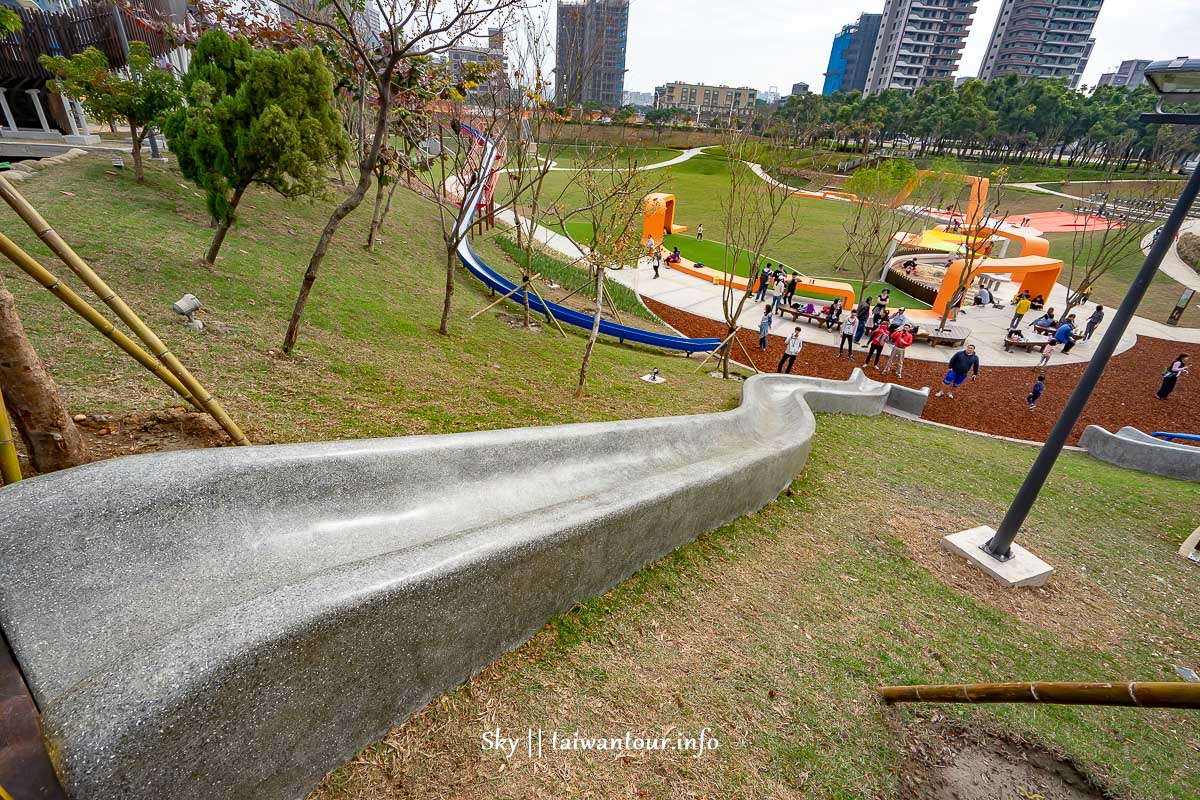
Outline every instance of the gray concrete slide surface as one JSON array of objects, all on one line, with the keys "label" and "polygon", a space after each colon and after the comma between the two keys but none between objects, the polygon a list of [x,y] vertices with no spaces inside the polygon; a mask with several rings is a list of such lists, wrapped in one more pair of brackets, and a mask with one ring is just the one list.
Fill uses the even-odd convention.
[{"label": "gray concrete slide surface", "polygon": [[1130,426],[1123,427],[1115,434],[1099,426],[1089,425],[1080,437],[1080,445],[1092,456],[1121,467],[1187,481],[1200,482],[1200,447],[1170,442],[1159,439]]},{"label": "gray concrete slide surface", "polygon": [[[747,380],[738,409],[714,414],[432,436],[172,452],[112,459],[0,488],[0,622],[32,688],[65,784],[75,800],[198,798],[293,800],[311,789],[326,771],[535,633],[546,621],[581,600],[596,596],[700,534],[768,504],[803,470],[816,428],[812,411],[878,415],[894,390],[857,372],[847,382],[767,374]],[[904,392],[896,399],[912,410],[925,393]]]}]

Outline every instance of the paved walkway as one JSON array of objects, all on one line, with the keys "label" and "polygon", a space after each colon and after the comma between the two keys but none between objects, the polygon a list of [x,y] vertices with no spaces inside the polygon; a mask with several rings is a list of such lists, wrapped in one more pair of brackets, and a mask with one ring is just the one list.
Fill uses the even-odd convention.
[{"label": "paved walkway", "polygon": [[[1185,286],[1200,292],[1200,275],[1179,256],[1177,248],[1177,242],[1173,242],[1171,248],[1167,252],[1160,266],[1160,271]],[[1181,233],[1192,233],[1200,235],[1200,220],[1185,220],[1181,227]],[[1141,248],[1144,253],[1148,253],[1153,241],[1153,231],[1141,241]]]}]

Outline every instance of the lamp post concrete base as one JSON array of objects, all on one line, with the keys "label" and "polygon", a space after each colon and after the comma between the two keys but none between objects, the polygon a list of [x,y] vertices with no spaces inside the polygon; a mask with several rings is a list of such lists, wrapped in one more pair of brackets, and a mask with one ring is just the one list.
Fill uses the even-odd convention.
[{"label": "lamp post concrete base", "polygon": [[995,535],[995,530],[987,526],[981,526],[944,537],[941,543],[943,548],[968,560],[1003,585],[1010,587],[1036,587],[1045,585],[1054,568],[1018,544],[1011,544],[1012,558],[1003,562],[992,557],[980,548]]},{"label": "lamp post concrete base", "polygon": [[1196,562],[1200,562],[1200,528],[1197,528],[1184,542],[1180,547],[1178,552],[1180,556]]}]

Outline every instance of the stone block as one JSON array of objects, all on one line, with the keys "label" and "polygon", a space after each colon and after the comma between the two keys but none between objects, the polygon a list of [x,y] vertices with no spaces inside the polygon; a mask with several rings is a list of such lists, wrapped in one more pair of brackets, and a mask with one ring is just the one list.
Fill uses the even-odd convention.
[{"label": "stone block", "polygon": [[942,547],[952,553],[962,556],[1003,585],[1011,587],[1035,587],[1045,585],[1054,568],[1015,542],[1011,547],[1013,558],[1002,563],[983,551],[980,547],[992,538],[996,531],[986,525],[943,537]]}]

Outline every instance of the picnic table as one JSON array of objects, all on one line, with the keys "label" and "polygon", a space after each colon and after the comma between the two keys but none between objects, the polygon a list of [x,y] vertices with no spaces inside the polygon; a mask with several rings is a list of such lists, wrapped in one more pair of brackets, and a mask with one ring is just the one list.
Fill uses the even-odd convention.
[{"label": "picnic table", "polygon": [[1005,335],[1004,342],[1004,348],[1005,352],[1012,352],[1013,348],[1023,349],[1027,352],[1031,352],[1035,349],[1041,349],[1049,339],[1036,339],[1036,338],[1016,340],[1011,339]]},{"label": "picnic table", "polygon": [[[1052,326],[1034,325],[1032,326],[1034,333],[1040,334],[1053,337],[1061,323],[1057,323]],[[1073,339],[1077,341],[1082,339],[1086,333],[1077,329],[1071,333]]]},{"label": "picnic table", "polygon": [[959,325],[947,325],[943,330],[935,327],[917,327],[913,334],[913,342],[927,342],[931,347],[942,345],[956,346],[963,344],[971,333],[970,329]]}]

